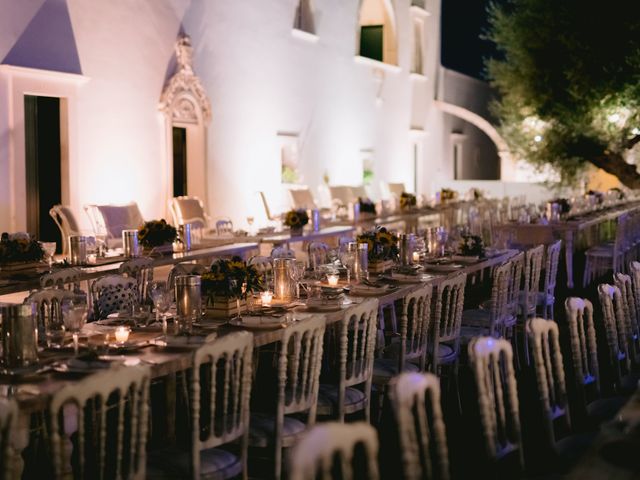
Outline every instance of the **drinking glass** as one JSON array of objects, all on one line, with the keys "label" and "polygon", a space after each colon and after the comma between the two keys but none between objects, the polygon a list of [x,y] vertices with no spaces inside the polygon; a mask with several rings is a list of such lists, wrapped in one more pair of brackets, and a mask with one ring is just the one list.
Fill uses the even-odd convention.
[{"label": "drinking glass", "polygon": [[52,304],[50,311],[49,318],[45,325],[45,330],[46,344],[48,348],[59,348],[64,345],[65,327],[62,315],[61,308],[54,315],[54,307]]},{"label": "drinking glass", "polygon": [[49,270],[49,274],[52,272],[53,260],[55,254],[56,248],[56,242],[40,242],[43,250],[47,258]]},{"label": "drinking glass", "polygon": [[300,299],[300,281],[304,278],[305,270],[305,263],[302,261],[294,261],[290,270],[290,277],[295,283],[296,294],[296,298]]},{"label": "drinking glass", "polygon": [[254,222],[254,216],[247,216],[246,218],[248,226],[249,226],[249,234],[253,233],[252,232],[252,226]]},{"label": "drinking glass", "polygon": [[166,330],[166,313],[171,306],[173,298],[173,291],[167,288],[167,282],[150,282],[149,288],[148,290],[156,311],[155,319],[156,323],[162,321],[163,327],[163,331]]},{"label": "drinking glass", "polygon": [[88,309],[86,302],[75,299],[67,299],[62,302],[62,308],[64,325],[67,331],[71,332],[73,337],[74,351],[75,355],[78,355],[79,345],[79,334],[87,319]]},{"label": "drinking glass", "polygon": [[347,284],[350,284],[351,280],[351,274],[353,267],[355,263],[355,253],[348,251],[343,251],[340,256],[340,260],[342,264],[346,267],[347,273]]}]

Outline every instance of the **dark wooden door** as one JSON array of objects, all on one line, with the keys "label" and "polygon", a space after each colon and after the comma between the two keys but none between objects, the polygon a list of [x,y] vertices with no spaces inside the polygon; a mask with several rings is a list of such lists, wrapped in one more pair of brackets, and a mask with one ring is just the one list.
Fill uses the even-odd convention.
[{"label": "dark wooden door", "polygon": [[29,233],[44,241],[56,241],[61,247],[61,236],[59,230],[49,214],[49,210],[53,205],[61,203],[62,192],[61,183],[60,109],[60,98],[25,95],[24,99],[25,115],[25,133],[27,213],[27,228]]},{"label": "dark wooden door", "polygon": [[182,196],[188,194],[187,185],[187,135],[186,128],[173,127],[173,196]]}]

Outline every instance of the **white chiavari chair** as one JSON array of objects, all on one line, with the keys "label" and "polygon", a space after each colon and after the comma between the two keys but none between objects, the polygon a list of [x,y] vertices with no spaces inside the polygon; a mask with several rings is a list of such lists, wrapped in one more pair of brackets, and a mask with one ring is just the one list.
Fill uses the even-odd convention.
[{"label": "white chiavari chair", "polygon": [[[247,465],[249,410],[252,377],[253,335],[249,332],[243,331],[228,334],[200,347],[194,352],[189,399],[190,405],[191,433],[190,450],[174,448],[162,450],[151,456],[149,463],[149,478],[171,476],[175,478],[210,478],[223,479],[240,477],[248,478]],[[241,443],[239,455],[218,447],[238,441]]]},{"label": "white chiavari chair", "polygon": [[341,321],[334,324],[330,331],[337,348],[337,357],[332,350],[325,348],[325,363],[329,371],[326,377],[336,379],[331,383],[320,383],[317,414],[323,416],[331,416],[343,423],[345,416],[364,409],[365,418],[368,422],[370,417],[371,389],[376,338],[378,302],[376,299],[368,299],[352,309],[347,310]]},{"label": "white chiavari chair", "polygon": [[205,211],[203,203],[199,198],[187,196],[179,196],[171,199],[169,202],[170,211],[172,215],[175,226],[189,224],[197,228],[209,228],[210,220]]},{"label": "white chiavari chair", "polygon": [[[332,480],[338,471],[339,478],[349,479],[356,478],[366,478],[370,480],[378,480],[379,474],[377,462],[378,450],[377,432],[371,425],[361,422],[346,424],[334,422],[327,422],[315,426],[305,433],[292,450],[289,459],[289,480]],[[362,462],[357,461],[358,445],[362,445],[362,450],[364,457]],[[362,464],[366,467],[366,472],[355,471],[355,466]]]},{"label": "white chiavari chair", "polygon": [[233,236],[234,230],[232,221],[227,218],[223,218],[225,219],[220,219],[216,221],[215,225],[216,229],[216,234],[219,236]]},{"label": "white chiavari chair", "polygon": [[307,248],[308,258],[308,263],[310,267],[314,270],[321,265],[328,263],[328,255],[330,248],[326,243],[320,242],[310,242]]},{"label": "white chiavari chair", "polygon": [[135,279],[137,283],[138,293],[138,301],[143,304],[147,299],[148,294],[147,289],[148,282],[152,282],[154,269],[152,259],[148,257],[140,257],[125,261],[120,266],[118,272],[122,275]]},{"label": "white chiavari chair", "polygon": [[67,384],[54,393],[50,403],[48,424],[53,464],[53,477],[57,479],[68,478],[115,478],[146,479],[146,445],[148,430],[150,373],[148,367],[136,366],[110,369],[93,374],[75,382]]},{"label": "white chiavari chair", "polygon": [[105,319],[109,314],[123,311],[131,311],[132,307],[138,302],[138,285],[136,279],[119,275],[108,275],[97,280],[91,284],[90,296],[95,319]]},{"label": "white chiavari chair", "polygon": [[460,349],[460,336],[464,298],[467,275],[463,273],[444,281],[438,285],[435,300],[435,309],[433,319],[433,339],[430,363],[430,371],[438,375],[440,367],[454,365],[454,375],[456,375]]},{"label": "white chiavari chair", "polygon": [[620,272],[614,273],[614,284],[621,291],[623,312],[627,331],[630,336],[630,344],[632,359],[636,364],[640,360],[639,333],[637,320],[638,316],[637,307],[631,276]]},{"label": "white chiavari chair", "polygon": [[604,244],[595,246],[588,249],[585,253],[585,263],[583,281],[583,288],[587,286],[608,271],[615,273],[621,271],[625,268],[625,257],[626,253],[630,247],[629,233],[627,227],[629,215],[625,213],[619,216],[617,220],[616,234],[613,244]]},{"label": "white chiavari chair", "polygon": [[28,304],[35,304],[39,341],[43,343],[46,339],[47,326],[51,322],[63,324],[61,304],[66,299],[72,299],[76,298],[76,294],[67,290],[49,288],[33,292],[25,299],[23,303]]},{"label": "white chiavari chair", "polygon": [[14,400],[6,398],[0,398],[0,478],[4,480],[17,480],[21,478],[22,468],[22,463],[18,446],[19,428],[19,411],[17,403]]},{"label": "white chiavari chair", "polygon": [[[273,449],[274,477],[280,479],[282,472],[282,449],[293,446],[303,431],[315,423],[325,327],[325,320],[323,316],[318,316],[302,320],[286,328],[276,354],[277,362],[277,404],[275,414],[252,412],[250,425],[249,444],[252,447]],[[298,413],[307,413],[306,424],[290,415]]]},{"label": "white chiavari chair", "polygon": [[562,244],[561,239],[546,247],[544,263],[544,276],[542,286],[542,290],[537,294],[536,305],[541,309],[540,313],[544,319],[554,319],[555,291],[560,253]]},{"label": "white chiavari chair", "polygon": [[513,356],[511,344],[506,339],[496,339],[492,337],[476,337],[469,343],[468,350],[471,367],[477,388],[479,409],[482,431],[487,457],[490,463],[496,462],[510,455],[517,455],[520,471],[524,466],[524,459],[519,414],[519,404],[515,374],[513,364]]},{"label": "white chiavari chair", "polygon": [[522,345],[524,349],[525,362],[529,366],[529,353],[525,330],[525,325],[526,319],[535,316],[536,312],[537,298],[539,290],[541,272],[542,268],[544,252],[544,245],[539,245],[526,251],[522,287],[519,296],[519,322],[516,326],[516,336],[520,336],[518,330],[522,331]]},{"label": "white chiavari chair", "polygon": [[50,287],[61,288],[70,287],[68,288],[73,289],[75,285],[79,283],[82,272],[79,268],[72,267],[70,268],[65,268],[59,271],[42,275],[40,278],[40,284],[42,288],[46,288]]},{"label": "white chiavari chair", "polygon": [[396,423],[398,437],[388,441],[398,441],[402,471],[402,478],[409,480],[419,480],[425,478],[437,478],[443,480],[449,479],[449,460],[445,425],[441,408],[440,391],[440,382],[438,377],[430,373],[410,373],[406,372],[394,377],[391,381],[389,387],[389,396]]}]

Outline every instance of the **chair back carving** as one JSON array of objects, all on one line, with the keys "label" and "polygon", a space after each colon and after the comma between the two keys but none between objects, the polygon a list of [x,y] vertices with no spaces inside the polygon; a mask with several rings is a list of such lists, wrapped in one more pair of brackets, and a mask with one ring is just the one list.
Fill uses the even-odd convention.
[{"label": "chair back carving", "polygon": [[635,323],[635,326],[632,331],[633,331],[640,335],[640,262],[635,261],[631,261],[629,264],[629,271],[632,281],[634,301],[636,308],[636,317],[632,319],[632,323]]},{"label": "chair back carving", "polygon": [[69,285],[72,289],[75,284],[79,283],[82,273],[79,268],[71,267],[73,268],[65,268],[56,272],[45,274],[40,277],[40,284],[42,288],[54,287],[59,288],[63,288]]},{"label": "chair back carving", "polygon": [[525,260],[524,279],[522,293],[523,291],[523,311],[525,316],[531,313],[531,308],[535,308],[540,285],[540,279],[544,253],[544,245],[539,245],[526,251]]},{"label": "chair back carving", "polygon": [[32,292],[22,303],[29,304],[36,304],[36,317],[37,319],[39,342],[46,342],[46,335],[47,327],[51,321],[59,324],[63,323],[61,304],[66,299],[72,299],[76,297],[76,293],[66,290],[50,288]]},{"label": "chair back carving", "polygon": [[630,356],[632,351],[630,333],[627,329],[623,304],[623,297],[618,287],[607,284],[600,284],[598,287],[598,294],[601,305],[604,325],[609,353],[609,358],[615,383],[619,388],[622,377],[622,365],[629,371],[631,364]]},{"label": "chair back carving", "polygon": [[640,353],[638,346],[639,333],[637,320],[638,316],[636,300],[631,276],[620,272],[614,273],[614,282],[616,287],[620,290],[622,298],[622,305],[626,327],[629,337],[628,341],[634,363],[640,359]]},{"label": "chair back carving", "polygon": [[471,340],[468,347],[469,357],[478,392],[478,401],[480,412],[480,417],[487,454],[490,460],[497,460],[512,452],[517,451],[521,468],[524,464],[519,413],[519,405],[515,375],[513,365],[513,354],[510,342],[504,339],[498,339],[491,337],[476,337]]},{"label": "chair back carving", "polygon": [[[243,472],[246,472],[246,465],[249,424],[249,405],[252,376],[253,335],[249,332],[243,331],[229,334],[218,338],[213,342],[204,345],[194,352],[191,389],[192,453],[193,478],[200,478],[200,452],[238,439],[242,439],[242,452]],[[201,399],[208,400],[201,403]]]},{"label": "chair back carving", "polygon": [[586,385],[594,384],[597,394],[600,389],[600,380],[596,333],[593,318],[593,306],[589,300],[575,297],[571,297],[565,300],[565,310],[569,328],[573,370],[578,390],[584,392]]},{"label": "chair back carving", "polygon": [[[304,434],[292,449],[290,459],[290,480],[330,480],[335,477],[335,468],[339,469],[341,478],[347,479],[358,478],[366,478],[372,480],[378,480],[379,474],[377,462],[378,452],[377,432],[370,424],[363,422],[349,423],[327,422],[315,426]],[[365,458],[363,463],[366,467],[367,472],[354,472],[354,459],[357,445],[362,445]]]},{"label": "chair back carving", "polygon": [[16,451],[18,441],[18,431],[19,409],[14,399],[2,398],[0,400],[0,478],[8,480],[16,479],[20,478],[21,468],[21,461],[19,458],[20,451]]},{"label": "chair back carving", "polygon": [[328,263],[328,255],[330,248],[326,243],[320,242],[311,242],[308,246],[308,262],[310,267],[314,269],[320,265]]},{"label": "chair back carving", "polygon": [[421,371],[424,371],[426,360],[429,330],[431,326],[432,285],[427,284],[408,294],[403,298],[402,309],[399,328],[400,340],[399,372],[402,371],[406,361],[411,360],[418,359]]},{"label": "chair back carving", "polygon": [[513,268],[511,264],[507,262],[502,265],[498,266],[493,270],[491,295],[489,312],[490,316],[490,320],[489,331],[491,336],[499,336],[504,335],[505,327],[511,318],[511,314],[509,302],[509,289],[511,281],[511,276]]},{"label": "chair back carving", "polygon": [[[93,374],[79,381],[67,384],[54,394],[49,407],[49,431],[55,478],[116,478],[145,479],[146,464],[146,445],[148,425],[150,373],[148,367],[137,366],[110,369]],[[73,451],[67,446],[72,444],[71,435],[75,437]]]},{"label": "chair back carving", "polygon": [[436,478],[444,480],[449,479],[449,467],[448,452],[445,425],[441,408],[440,391],[440,379],[432,373],[409,373],[405,372],[391,379],[389,386],[389,396],[397,425],[404,478],[408,480],[419,480],[423,478]]},{"label": "chair back carving", "polygon": [[109,314],[121,311],[130,311],[132,307],[138,300],[138,289],[136,279],[127,277],[120,275],[108,275],[95,281],[91,286],[91,296],[94,313],[95,318],[100,319],[106,318]]},{"label": "chair back carving", "polygon": [[520,252],[510,259],[508,263],[511,265],[511,275],[508,287],[507,298],[509,313],[514,323],[518,314],[518,309],[520,294],[522,290],[523,277],[525,262],[525,252]]},{"label": "chair back carving", "polygon": [[215,224],[216,230],[216,234],[219,236],[233,236],[234,229],[233,224],[231,220],[227,218],[217,220]]},{"label": "chair back carving", "polygon": [[141,257],[128,260],[122,263],[119,268],[118,272],[122,275],[135,279],[137,283],[138,295],[138,301],[143,304],[147,299],[148,294],[147,289],[148,282],[153,281],[153,259],[146,257]]},{"label": "chair back carving", "polygon": [[279,246],[272,249],[271,254],[271,259],[282,258],[291,258],[296,259],[295,251],[283,245],[284,246]]},{"label": "chair back carving", "polygon": [[554,296],[557,278],[558,267],[561,248],[562,244],[562,240],[558,240],[548,246],[546,250],[544,271],[543,288],[542,292],[548,296]]},{"label": "chair back carving", "polygon": [[464,300],[464,296],[467,274],[461,273],[439,284],[437,288],[433,321],[433,337],[434,339],[432,351],[431,367],[433,372],[437,372],[438,350],[440,342],[454,342],[454,348],[455,352],[459,352],[460,333]]},{"label": "chair back carving", "polygon": [[537,391],[542,407],[544,427],[549,447],[553,448],[555,444],[555,438],[554,421],[561,418],[564,422],[568,431],[571,424],[562,355],[559,342],[559,330],[556,321],[537,318],[527,320],[526,326],[537,384]]}]

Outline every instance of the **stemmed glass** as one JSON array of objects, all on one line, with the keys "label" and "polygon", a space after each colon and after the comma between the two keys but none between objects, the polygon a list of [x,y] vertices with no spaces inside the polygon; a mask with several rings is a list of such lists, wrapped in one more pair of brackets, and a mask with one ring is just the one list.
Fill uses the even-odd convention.
[{"label": "stemmed glass", "polygon": [[167,288],[167,282],[152,282],[149,288],[149,293],[156,310],[156,316],[155,318],[156,322],[162,321],[163,334],[166,334],[167,328],[166,314],[171,306],[173,299],[173,291]]},{"label": "stemmed glass", "polygon": [[248,226],[249,226],[249,234],[253,233],[252,232],[252,226],[254,222],[254,216],[247,216],[246,218]]},{"label": "stemmed glass", "polygon": [[347,273],[347,284],[351,284],[351,272],[353,267],[355,263],[355,253],[348,251],[343,251],[340,255],[340,260],[342,264],[346,267]]},{"label": "stemmed glass", "polygon": [[299,299],[300,297],[300,283],[304,276],[305,270],[305,263],[301,261],[295,261],[292,263],[292,267],[290,271],[290,277],[295,283],[296,294],[296,298]]},{"label": "stemmed glass", "polygon": [[42,248],[44,252],[47,257],[49,272],[50,273],[52,272],[53,260],[55,254],[56,248],[56,242],[40,242]]},{"label": "stemmed glass", "polygon": [[71,332],[73,337],[74,353],[77,357],[79,349],[79,334],[86,321],[88,313],[88,307],[86,301],[75,299],[66,299],[61,304],[62,308],[64,325],[67,331]]}]

